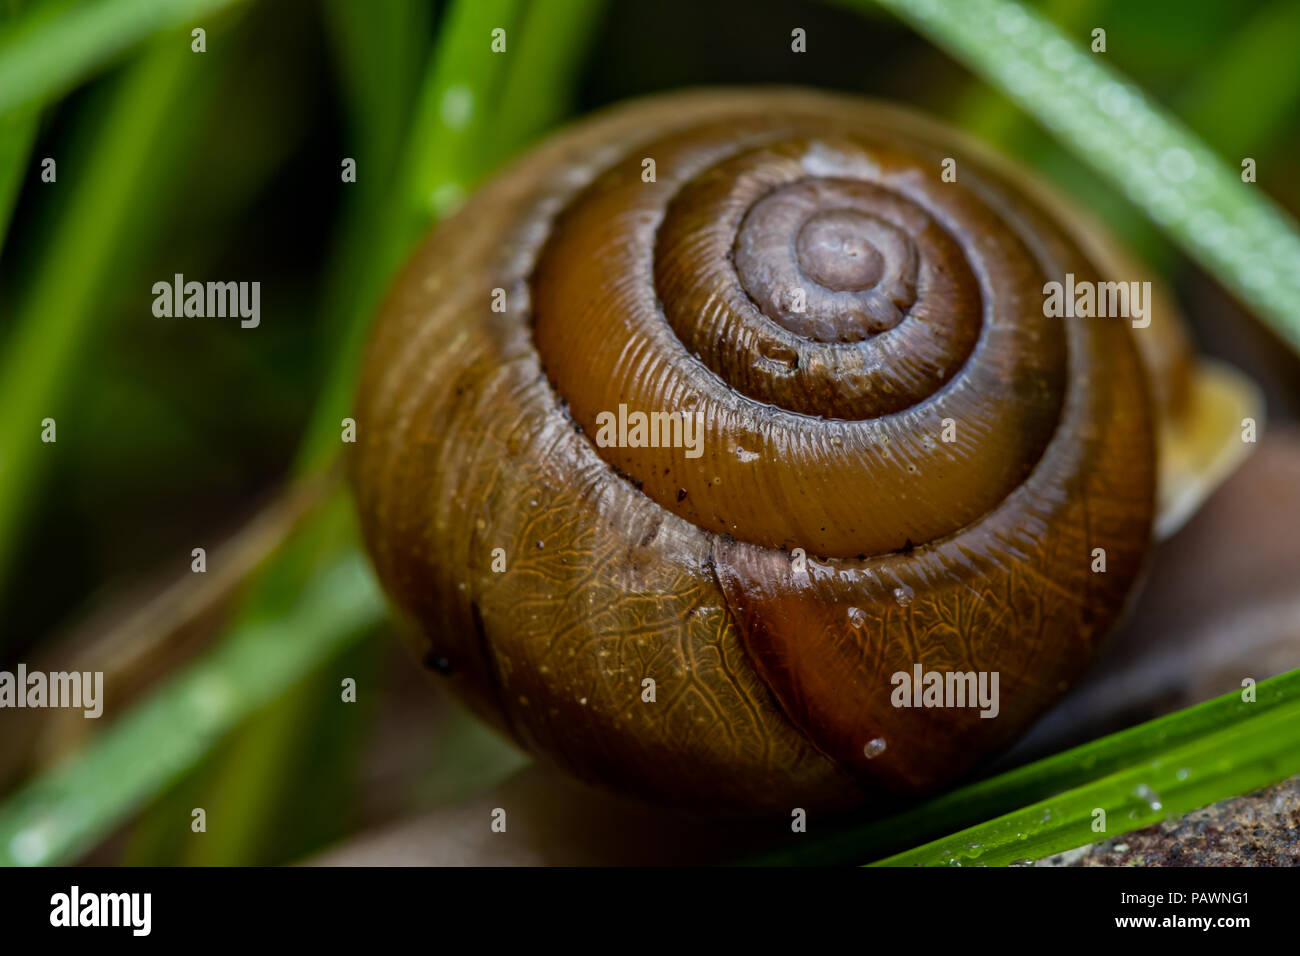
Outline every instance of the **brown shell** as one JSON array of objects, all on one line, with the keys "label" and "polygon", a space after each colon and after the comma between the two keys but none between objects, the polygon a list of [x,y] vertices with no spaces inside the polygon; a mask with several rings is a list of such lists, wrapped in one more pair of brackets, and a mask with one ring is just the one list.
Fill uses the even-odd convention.
[{"label": "brown shell", "polygon": [[[1126,320],[1045,318],[1043,284],[1072,271],[1078,280],[1104,277],[1089,243],[1011,168],[945,128],[899,108],[820,93],[769,90],[678,94],[615,108],[554,137],[495,178],[434,232],[402,274],[377,320],[359,394],[353,475],[365,541],[417,654],[481,715],[525,747],[586,779],[661,802],[747,812],[845,806],[939,787],[1011,741],[1080,675],[1125,604],[1149,547],[1154,508],[1156,418],[1179,401],[1183,345],[1164,317],[1154,327],[1173,355],[1152,383]],[[891,705],[892,674],[925,671],[999,672],[999,715],[981,719],[977,708],[902,708]],[[601,415],[619,408],[701,413],[703,449],[601,447]],[[956,158],[957,183],[941,181],[943,158]],[[807,294],[801,310],[786,300],[792,283]],[[493,289],[505,290],[506,312],[492,312]],[[1105,573],[1092,571],[1097,548],[1105,549]],[[644,680],[655,681],[655,701],[643,701]],[[491,570],[500,547],[507,571]]]}]

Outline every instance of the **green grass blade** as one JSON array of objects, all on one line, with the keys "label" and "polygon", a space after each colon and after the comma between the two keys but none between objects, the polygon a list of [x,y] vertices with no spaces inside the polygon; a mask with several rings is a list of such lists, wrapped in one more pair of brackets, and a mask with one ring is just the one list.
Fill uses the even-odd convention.
[{"label": "green grass blade", "polygon": [[[1180,51],[1183,57],[1196,56],[1199,68],[1176,96],[1177,110],[1189,127],[1207,137],[1206,142],[1231,164],[1235,157],[1251,156],[1267,163],[1270,153],[1268,146],[1292,119],[1300,92],[1300,60],[1288,54],[1300,44],[1300,6],[1289,0],[1275,0],[1233,31],[1215,35],[1215,41]],[[1151,266],[1168,272],[1176,250],[1154,224],[1047,133],[994,86],[978,83],[963,91],[959,106],[951,115],[956,124],[1007,152],[1066,188],[1080,205],[1091,210]],[[1112,33],[1134,31],[1129,19],[1143,12],[1133,7],[1118,11],[1103,0],[1051,0],[1039,9],[1069,35],[1086,35],[1093,24],[1113,25]],[[1244,101],[1251,104],[1249,111],[1239,108]]]},{"label": "green grass blade", "polygon": [[[189,24],[232,4],[236,0],[98,0],[74,5],[66,2],[37,6],[0,32],[0,114],[24,104],[39,104],[61,94],[135,44],[160,31]],[[189,52],[189,38],[177,36],[175,42]]]},{"label": "green grass blade", "polygon": [[102,837],[148,798],[195,766],[216,740],[316,666],[383,619],[385,604],[362,555],[349,551],[316,578],[283,619],[246,624],[237,629],[196,664],[169,681],[107,729],[85,749],[18,791],[0,809],[0,865],[41,865],[68,862]]},{"label": "green grass blade", "polygon": [[[405,168],[400,184],[405,194],[406,229],[420,230],[458,204],[475,181],[486,172],[483,160],[484,145],[498,121],[498,99],[521,37],[518,29],[526,5],[520,0],[478,0],[455,3],[451,8],[422,93],[409,154],[420,159]],[[506,52],[492,51],[492,32],[497,29],[506,30]]]},{"label": "green grass blade", "polygon": [[1118,186],[1125,196],[1161,226],[1173,240],[1260,315],[1278,335],[1300,351],[1300,239],[1293,221],[1254,184],[1242,183],[1239,169],[1225,164],[1194,135],[1106,64],[1104,55],[1092,55],[1036,11],[1011,0],[964,0],[960,4],[933,0],[837,0],[859,8],[876,2],[892,11],[1018,103],[1078,155]]},{"label": "green grass blade", "polygon": [[[1090,787],[1112,776],[1171,761],[1173,755],[1219,732],[1300,702],[1300,669],[1258,684],[1255,702],[1245,702],[1237,691],[1158,718],[957,789],[910,809],[807,845],[772,854],[753,861],[760,864],[842,864],[876,858],[902,850],[1032,806],[1039,806],[1037,822],[1042,823],[1042,802],[1074,789]],[[1217,799],[1236,795],[1229,786]],[[1208,779],[1204,772],[1198,772],[1197,785]],[[1286,744],[1283,740],[1274,748],[1284,754]],[[1174,769],[1191,769],[1183,763]]]},{"label": "green grass blade", "polygon": [[[1277,782],[1300,771],[1300,698],[1296,697],[1179,746],[1162,750],[1159,755],[1069,791],[944,838],[878,861],[879,866],[1003,865],[1039,859],[1109,837],[1117,836]],[[1098,832],[1092,828],[1104,810],[1105,829]]]}]

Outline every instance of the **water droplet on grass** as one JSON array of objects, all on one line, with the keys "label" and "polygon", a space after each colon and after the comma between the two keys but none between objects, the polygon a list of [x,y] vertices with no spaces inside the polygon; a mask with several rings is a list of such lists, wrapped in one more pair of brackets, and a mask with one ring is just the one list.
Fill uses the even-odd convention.
[{"label": "water droplet on grass", "polygon": [[1152,811],[1159,811],[1163,809],[1163,805],[1158,794],[1153,788],[1146,784],[1140,784],[1136,789],[1135,793],[1137,797],[1145,802],[1149,806]]}]

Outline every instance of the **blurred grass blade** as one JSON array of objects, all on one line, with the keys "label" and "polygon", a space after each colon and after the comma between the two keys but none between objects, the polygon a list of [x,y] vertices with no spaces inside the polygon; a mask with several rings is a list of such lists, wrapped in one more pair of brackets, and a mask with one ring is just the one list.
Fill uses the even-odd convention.
[{"label": "blurred grass blade", "polygon": [[1292,0],[1273,0],[1223,41],[1213,59],[1202,65],[1179,98],[1180,110],[1192,127],[1213,138],[1213,145],[1230,160],[1247,155],[1258,148],[1269,143],[1295,123],[1300,92],[1300,3]]},{"label": "blurred grass blade", "polygon": [[[38,5],[0,31],[0,114],[18,106],[38,104],[60,95],[113,58],[154,33],[188,24],[230,5],[238,0],[96,0],[84,3],[57,2]],[[189,52],[189,37],[177,37],[175,42]]]},{"label": "blurred grass blade", "polygon": [[348,126],[347,142],[365,171],[354,186],[379,192],[397,159],[409,124],[410,109],[429,52],[431,5],[423,0],[391,0],[381,5],[359,5],[353,0],[325,0],[322,10],[330,40],[331,58],[338,73]]},{"label": "blurred grass blade", "polygon": [[158,189],[156,164],[151,161],[160,142],[177,133],[167,127],[187,87],[184,77],[194,62],[187,48],[175,40],[149,51],[123,76],[88,153],[78,164],[84,174],[72,177],[64,166],[69,192],[13,322],[0,361],[0,539],[0,583],[5,582],[33,485],[52,446],[40,442],[42,419],[57,416],[61,396],[94,321],[109,280],[121,266],[127,246],[138,248],[147,234],[139,214],[145,194]]},{"label": "blurred grass blade", "polygon": [[[515,0],[461,0],[451,7],[425,74],[402,155],[387,172],[388,156],[370,154],[371,168],[359,167],[358,187],[370,176],[374,183],[347,216],[323,306],[340,344],[299,456],[299,473],[315,471],[339,453],[339,421],[350,409],[360,349],[371,315],[389,278],[431,222],[490,169],[504,143],[519,144],[538,131],[539,122],[562,115],[568,103],[546,103],[536,96],[522,97],[508,119],[501,112],[505,73],[525,68],[537,88],[567,97],[575,60],[582,59],[572,40],[588,36],[573,19],[577,11],[594,17],[597,5],[590,2],[537,5],[524,28],[516,30],[524,4]],[[277,703],[244,728],[221,758],[220,772],[212,774],[216,796],[232,807],[239,818],[222,823],[231,845],[202,847],[187,862],[222,863],[268,852],[263,834],[277,830],[278,821],[300,813],[301,795],[280,776],[321,727],[310,715],[324,693],[337,697],[337,680],[330,673],[284,688]],[[354,527],[330,508],[260,576],[236,620],[243,622],[275,619],[282,596],[313,588],[321,561],[355,541]],[[374,73],[373,55],[391,55],[390,48],[349,37],[337,41],[347,71],[357,80]],[[524,55],[540,41],[564,45],[563,55]],[[507,30],[507,53],[491,52],[491,31],[499,27]],[[161,845],[146,820],[139,846]],[[335,29],[342,29],[348,12],[335,10]],[[364,89],[352,93],[355,104],[367,102]]]},{"label": "blurred grass blade", "polygon": [[535,4],[528,8],[522,31],[510,60],[509,70],[496,112],[499,121],[491,128],[492,136],[483,148],[479,163],[485,172],[507,159],[563,118],[572,101],[577,75],[585,61],[583,53],[596,33],[604,7],[604,0],[552,0],[545,4]]},{"label": "blurred grass blade", "polygon": [[[373,698],[362,680],[387,650],[384,645],[351,649],[351,676],[358,681],[360,705],[338,708],[338,680],[327,667],[283,689],[275,701],[240,728],[186,784],[163,795],[135,827],[126,857],[158,865],[214,865],[272,862],[309,851],[311,842],[330,838],[346,816],[346,800],[359,740],[365,734],[367,706]],[[392,185],[429,49],[429,7],[423,0],[392,0],[378,7],[362,6],[350,0],[329,0],[323,8],[348,112],[347,154],[358,162],[357,182],[338,186],[344,198],[334,244],[319,297],[324,342],[338,343],[372,308],[385,276],[370,279],[386,208],[392,204]],[[240,606],[243,620],[260,615],[273,620],[282,594],[299,594],[326,561],[356,540],[347,502],[340,494],[317,514],[310,530],[281,553]],[[222,841],[176,840],[174,819],[187,805],[221,806]],[[321,423],[319,454],[303,470],[313,475],[338,449],[338,420],[346,411],[339,409],[331,424],[318,404],[313,419]],[[300,812],[305,800],[314,806],[311,815]],[[331,745],[321,748],[318,735],[328,735]],[[300,758],[317,750],[308,766]]]},{"label": "blurred grass blade", "polygon": [[[0,252],[3,252],[5,238],[12,213],[28,163],[30,152],[35,140],[40,112],[34,104],[6,111],[0,110]],[[0,32],[10,26],[29,5],[27,0],[18,0],[0,8]]]},{"label": "blurred grass blade", "polygon": [[[393,204],[393,185],[411,127],[412,113],[429,57],[430,26],[427,5],[421,0],[387,4],[378,10],[360,7],[351,0],[328,0],[325,6],[333,56],[347,107],[347,150],[358,162],[357,182],[341,187],[346,202],[335,230],[334,246],[319,297],[325,341],[343,342],[351,326],[364,321],[379,293],[385,270],[376,265],[388,208]],[[339,357],[331,353],[326,374],[327,383],[342,372],[333,371]]]},{"label": "blurred grass blade", "polygon": [[[338,424],[351,406],[358,364],[370,319],[389,280],[424,231],[458,204],[483,175],[571,108],[572,81],[603,9],[604,0],[565,0],[528,7],[522,0],[460,0],[451,4],[425,74],[395,185],[386,189],[387,202],[373,204],[367,217],[351,225],[355,235],[369,237],[342,275],[356,275],[354,292],[326,300],[344,311],[326,320],[341,327],[340,343],[299,456],[300,471],[318,467],[338,448]],[[506,30],[506,53],[492,52],[492,30]]]},{"label": "blurred grass blade", "polygon": [[932,0],[836,0],[859,8],[875,2],[894,12],[1023,107],[1070,148],[1119,187],[1125,196],[1161,226],[1182,248],[1258,313],[1273,330],[1300,352],[1300,238],[1293,222],[1257,185],[1242,183],[1239,169],[1224,164],[1208,147],[1105,63],[1105,56],[1090,54],[1039,13],[1012,0],[962,0],[961,4]]},{"label": "blurred grass blade", "polygon": [[304,591],[284,619],[243,625],[187,671],[169,681],[101,734],[87,748],[15,793],[0,809],[0,865],[37,865],[67,862],[105,836],[148,797],[193,767],[216,741],[239,722],[383,618],[385,605],[363,557],[353,550],[337,560]]},{"label": "blurred grass blade", "polygon": [[0,116],[0,253],[3,251],[9,224],[24,175],[27,171],[32,147],[35,141],[39,116],[38,111],[30,108],[19,108]]},{"label": "blurred grass blade", "polygon": [[[1038,859],[1180,816],[1207,805],[1256,790],[1300,772],[1300,695],[1293,693],[1279,706],[1251,711],[1251,715],[1178,746],[1163,748],[1154,756],[1082,786],[944,838],[876,862],[880,866],[1004,865]],[[1092,830],[1100,809],[1105,813],[1105,829],[1099,833]]]},{"label": "blurred grass blade", "polygon": [[494,54],[490,46],[492,28],[507,29],[507,38],[522,6],[521,0],[457,0],[451,5],[427,65],[402,154],[391,176],[395,183],[382,176],[383,197],[361,209],[348,226],[353,236],[362,238],[356,254],[342,269],[336,296],[328,300],[327,324],[338,331],[332,365],[305,436],[298,460],[299,471],[317,468],[338,451],[339,423],[351,406],[360,354],[371,316],[389,279],[421,235],[444,210],[454,204],[480,173],[477,150],[495,116],[492,107],[507,68],[509,54]]}]

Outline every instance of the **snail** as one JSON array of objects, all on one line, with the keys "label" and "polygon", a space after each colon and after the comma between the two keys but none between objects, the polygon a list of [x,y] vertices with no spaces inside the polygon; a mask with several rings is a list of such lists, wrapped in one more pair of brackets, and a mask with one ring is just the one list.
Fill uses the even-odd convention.
[{"label": "snail", "polygon": [[[1006,747],[1082,674],[1133,596],[1154,539],[1176,527],[1241,456],[1240,423],[1259,403],[1239,374],[1193,357],[1168,294],[1155,285],[1141,329],[1126,317],[1050,317],[1044,303],[1048,283],[1139,279],[1143,273],[1076,211],[1019,168],[945,126],[897,106],[807,90],[683,92],[614,107],[554,136],[490,181],[432,233],[397,279],[374,325],[356,402],[357,439],[349,465],[363,539],[407,641],[426,666],[479,716],[526,749],[585,780],[651,801],[730,814],[867,806],[935,791]],[[899,675],[959,674],[995,679],[995,706],[900,706]]]}]

